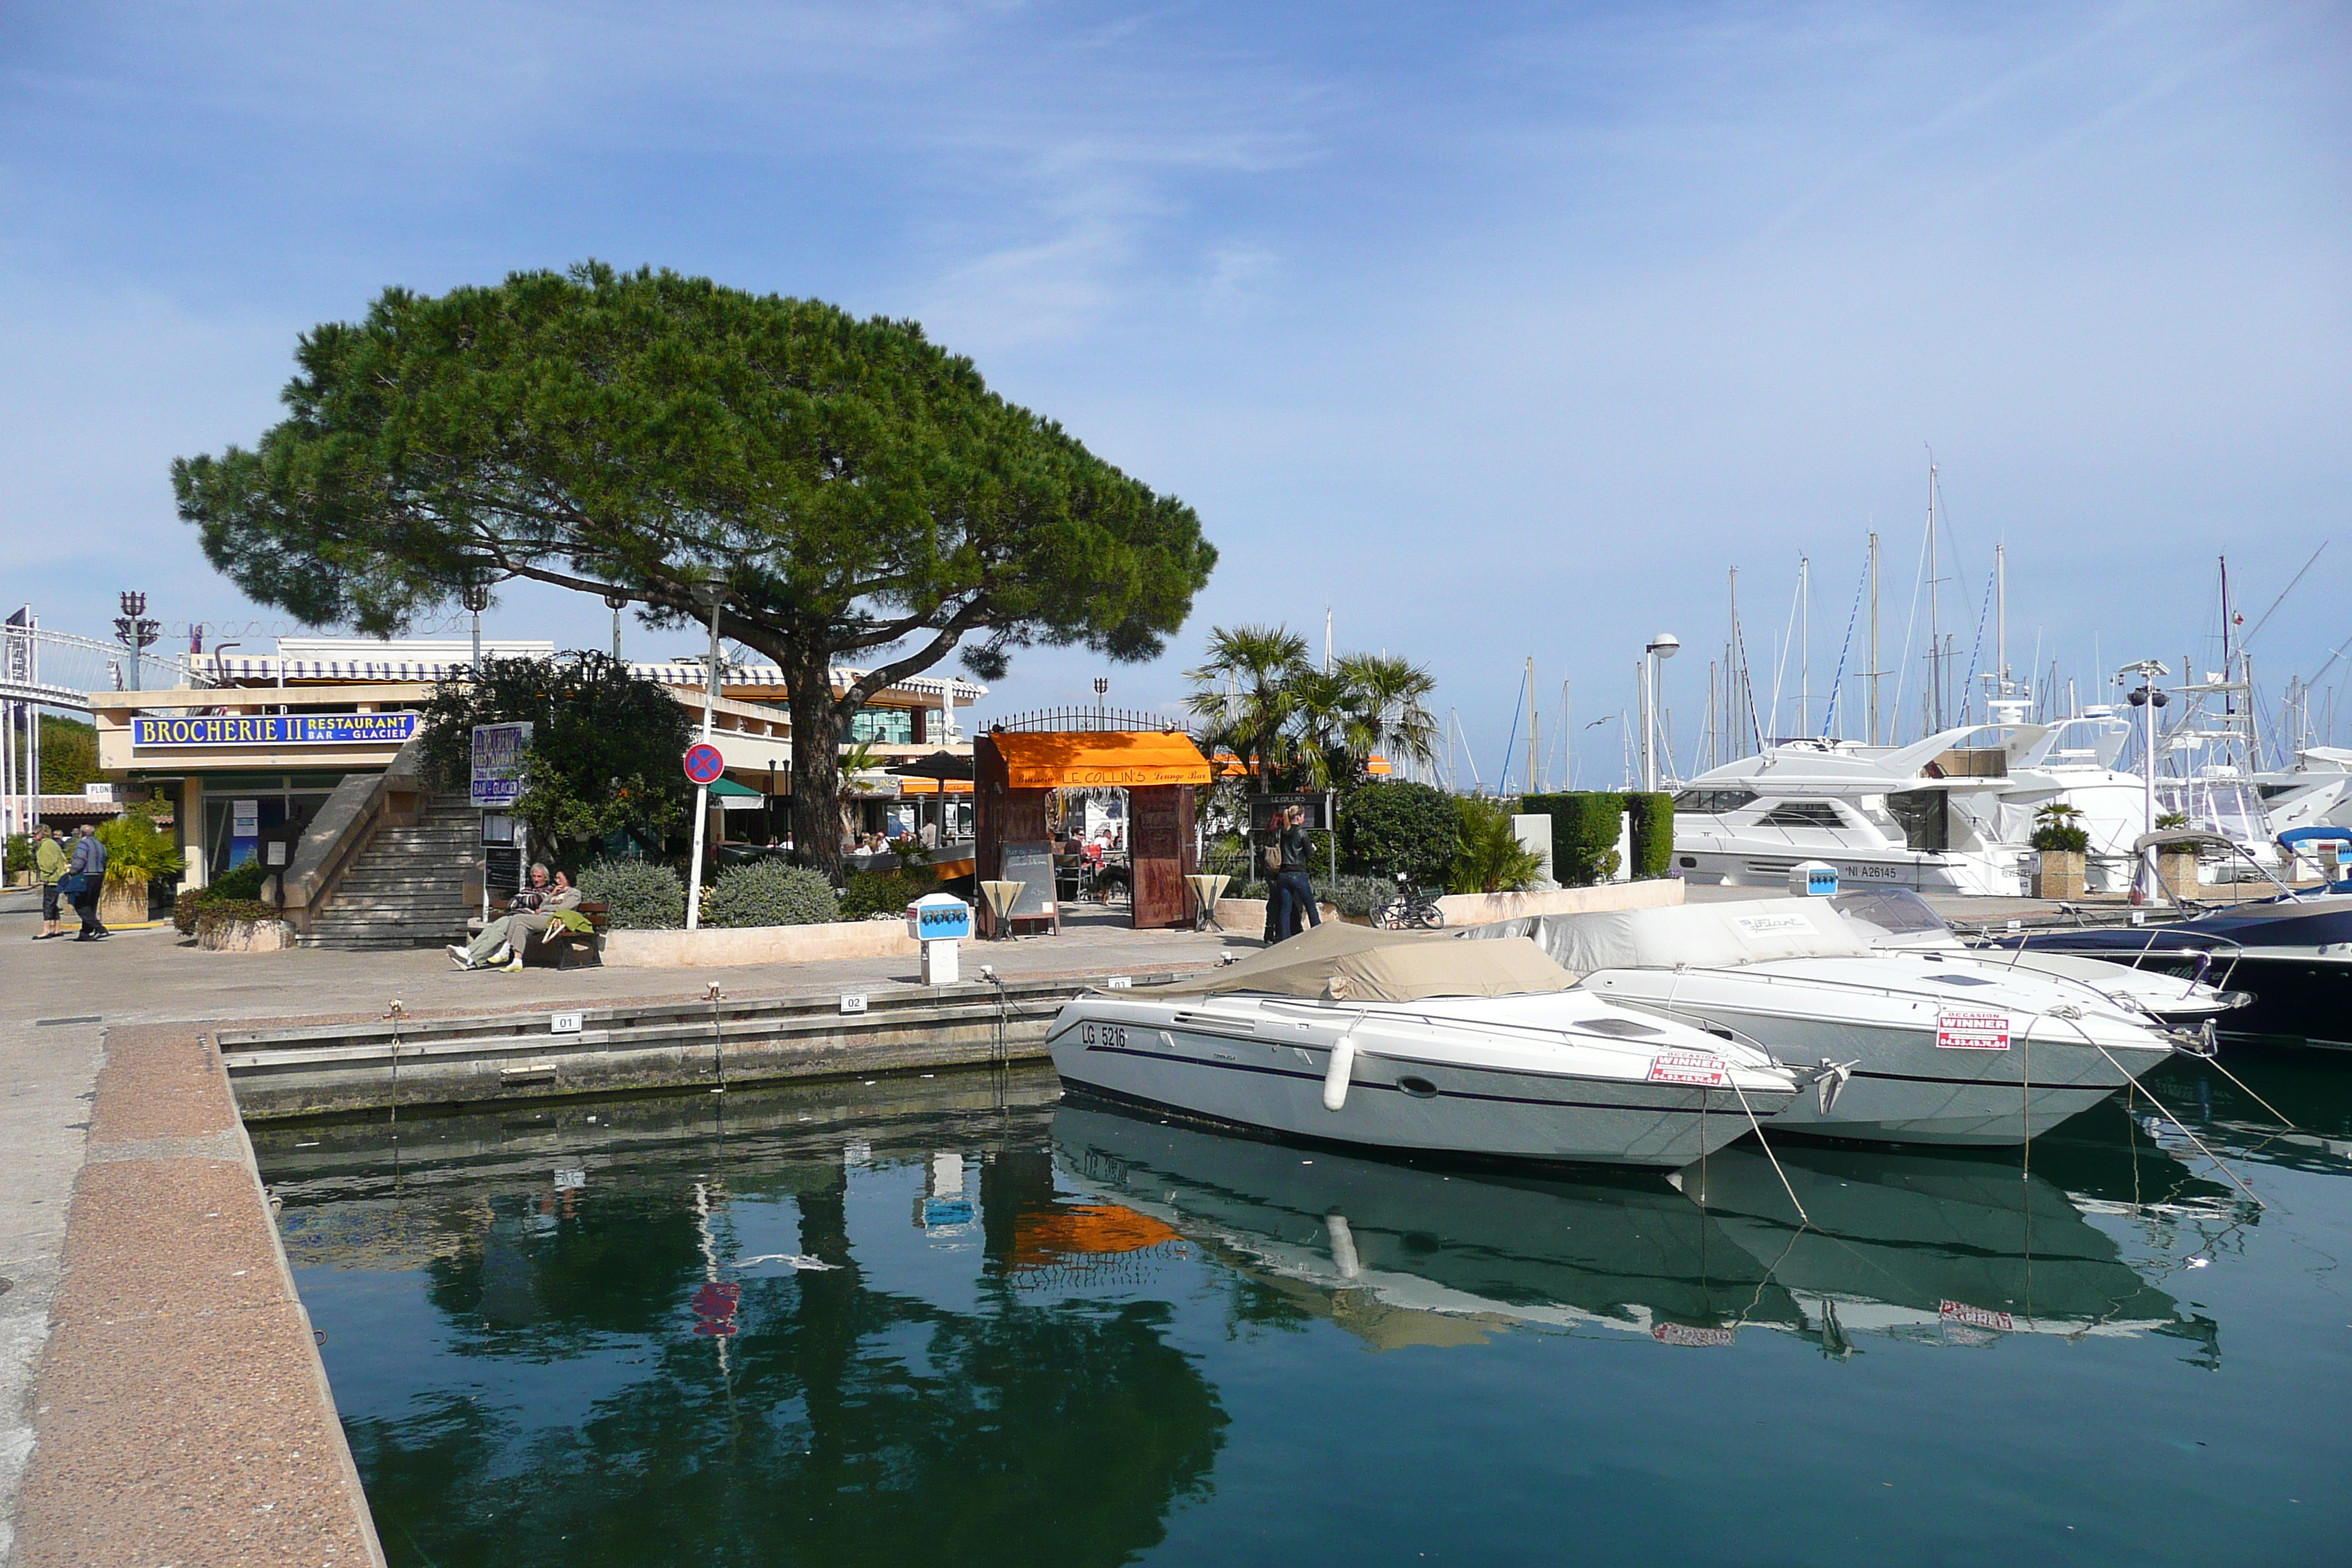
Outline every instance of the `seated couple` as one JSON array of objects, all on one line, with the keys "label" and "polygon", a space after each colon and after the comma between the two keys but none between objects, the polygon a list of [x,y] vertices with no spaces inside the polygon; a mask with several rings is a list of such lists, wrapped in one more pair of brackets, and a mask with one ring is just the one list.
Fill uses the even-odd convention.
[{"label": "seated couple", "polygon": [[544,864],[533,864],[530,869],[530,886],[513,894],[505,915],[487,922],[479,936],[468,946],[452,945],[446,950],[460,970],[488,969],[521,970],[523,947],[559,922],[561,912],[575,910],[582,897],[563,872],[551,873]]}]

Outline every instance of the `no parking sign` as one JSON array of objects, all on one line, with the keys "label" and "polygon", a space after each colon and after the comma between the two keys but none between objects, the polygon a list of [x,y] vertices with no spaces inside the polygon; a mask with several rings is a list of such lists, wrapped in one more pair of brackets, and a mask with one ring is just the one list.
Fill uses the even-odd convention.
[{"label": "no parking sign", "polygon": [[723,756],[714,745],[706,742],[696,744],[685,753],[683,765],[687,777],[698,785],[709,785],[722,775],[724,769]]}]

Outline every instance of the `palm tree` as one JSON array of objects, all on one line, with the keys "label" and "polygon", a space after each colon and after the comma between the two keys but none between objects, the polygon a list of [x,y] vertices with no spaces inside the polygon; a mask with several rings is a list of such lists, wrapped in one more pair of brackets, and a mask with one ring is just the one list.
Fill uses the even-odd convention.
[{"label": "palm tree", "polygon": [[1381,655],[1351,655],[1339,661],[1339,669],[1351,688],[1365,758],[1377,750],[1387,754],[1392,762],[1409,762],[1424,767],[1434,765],[1440,724],[1424,701],[1434,690],[1434,679],[1425,669],[1402,658]]},{"label": "palm tree", "polygon": [[1200,722],[1203,750],[1229,749],[1248,767],[1254,767],[1261,788],[1270,787],[1273,771],[1289,760],[1288,732],[1298,711],[1297,680],[1311,672],[1305,638],[1283,626],[1244,626],[1212,629],[1205,663],[1185,673],[1195,688],[1186,700],[1187,710]]}]

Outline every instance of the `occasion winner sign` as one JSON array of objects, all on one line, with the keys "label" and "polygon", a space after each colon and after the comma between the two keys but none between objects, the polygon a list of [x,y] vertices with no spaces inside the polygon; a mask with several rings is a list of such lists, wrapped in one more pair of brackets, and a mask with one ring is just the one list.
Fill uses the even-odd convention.
[{"label": "occasion winner sign", "polygon": [[415,735],[421,715],[412,711],[372,713],[250,714],[178,718],[134,718],[131,723],[134,748],[377,744],[402,744]]}]

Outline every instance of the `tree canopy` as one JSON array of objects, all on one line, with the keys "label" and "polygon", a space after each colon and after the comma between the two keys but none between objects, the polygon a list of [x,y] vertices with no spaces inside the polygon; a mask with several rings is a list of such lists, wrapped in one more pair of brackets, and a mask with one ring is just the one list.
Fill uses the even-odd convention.
[{"label": "tree canopy", "polygon": [[[1182,623],[1216,560],[1192,510],[1098,459],[1058,426],[992,394],[971,362],[930,343],[915,322],[854,316],[818,301],[752,294],[665,271],[620,272],[594,264],[431,296],[387,289],[359,323],[327,323],[300,338],[284,418],[247,448],[177,460],[172,472],[181,515],[199,529],[207,557],[252,597],[321,625],[387,636],[454,601],[468,584],[521,578],[631,601],[654,626],[701,621],[700,588],[718,596],[720,632],[778,662],[792,694],[795,840],[805,858],[838,869],[837,742],[849,717],[877,692],[957,653],[981,679],[997,679],[1021,647],[1082,644],[1117,660],[1150,658]],[[866,671],[835,690],[836,660]]]},{"label": "tree canopy", "polygon": [[470,774],[471,731],[477,724],[529,721],[533,729],[517,813],[558,847],[555,858],[572,867],[593,847],[617,831],[634,830],[657,842],[684,823],[694,795],[677,763],[691,738],[691,719],[667,688],[601,652],[588,650],[554,659],[499,658],[437,684],[424,713],[422,751],[427,773],[443,787],[458,787]]},{"label": "tree canopy", "polygon": [[1351,788],[1364,778],[1374,752],[1426,765],[1435,760],[1438,722],[1425,703],[1435,684],[1426,670],[1398,656],[1343,654],[1323,669],[1310,661],[1305,638],[1284,626],[1213,627],[1204,663],[1186,673],[1193,687],[1186,706],[1200,725],[1204,747],[1228,749],[1253,769],[1263,789],[1286,780],[1311,788]]}]

